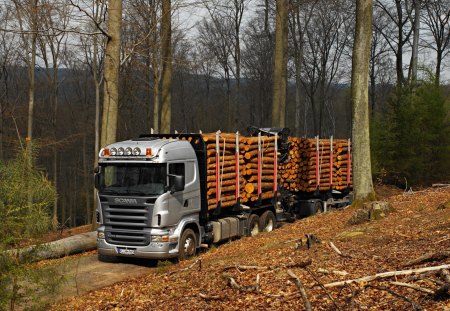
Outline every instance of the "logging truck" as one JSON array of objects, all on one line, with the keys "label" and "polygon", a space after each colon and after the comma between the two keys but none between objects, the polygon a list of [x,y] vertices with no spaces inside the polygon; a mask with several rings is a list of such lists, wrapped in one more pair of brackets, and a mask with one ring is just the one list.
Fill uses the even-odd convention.
[{"label": "logging truck", "polygon": [[347,205],[350,201],[351,189],[351,148],[349,140],[291,138],[288,129],[274,128],[250,128],[247,137],[236,133],[180,134],[146,134],[134,139],[111,144],[101,149],[95,176],[95,185],[98,191],[96,216],[99,227],[97,233],[98,256],[101,261],[121,257],[147,258],[153,262],[162,259],[185,259],[195,255],[198,249],[215,243],[245,236],[253,236],[263,231],[272,231],[279,222],[289,221],[326,210],[329,206]]}]

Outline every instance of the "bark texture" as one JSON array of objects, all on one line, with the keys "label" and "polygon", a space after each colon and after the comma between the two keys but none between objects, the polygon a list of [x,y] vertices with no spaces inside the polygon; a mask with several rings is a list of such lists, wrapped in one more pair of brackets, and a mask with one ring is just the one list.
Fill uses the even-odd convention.
[{"label": "bark texture", "polygon": [[356,7],[357,16],[356,21],[355,40],[353,49],[352,70],[352,103],[353,121],[352,126],[353,148],[353,179],[354,195],[356,200],[363,200],[367,199],[369,195],[373,193],[373,188],[371,168],[369,125],[368,85],[368,79],[370,55],[370,50],[372,34],[372,0],[362,0],[357,2]]},{"label": "bark texture", "polygon": [[122,0],[109,0],[108,15],[108,38],[106,46],[105,55],[104,80],[104,87],[103,110],[102,122],[101,145],[104,146],[116,141],[116,136],[118,115],[119,93],[119,77],[120,55],[121,28],[122,20]]},{"label": "bark texture", "polygon": [[288,0],[276,0],[276,22],[275,45],[273,81],[273,91],[272,114],[272,126],[285,127],[286,96],[287,76],[287,48],[288,24],[287,20],[288,12]]},{"label": "bark texture", "polygon": [[162,1],[162,19],[161,23],[162,29],[162,34],[161,38],[162,44],[162,74],[161,97],[162,101],[161,114],[161,133],[170,133],[171,127],[171,95],[172,73],[171,39],[171,0]]}]

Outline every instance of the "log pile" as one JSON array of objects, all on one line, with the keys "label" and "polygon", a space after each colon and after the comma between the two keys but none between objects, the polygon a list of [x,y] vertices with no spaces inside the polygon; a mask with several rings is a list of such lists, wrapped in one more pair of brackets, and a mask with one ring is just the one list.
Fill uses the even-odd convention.
[{"label": "log pile", "polygon": [[[218,199],[221,203],[221,207],[230,207],[238,203],[256,202],[260,199],[270,199],[274,197],[276,186],[295,192],[302,191],[306,192],[325,191],[332,189],[341,190],[352,187],[351,172],[351,162],[347,159],[350,155],[348,140],[309,139],[294,137],[288,137],[289,148],[286,155],[286,149],[276,148],[275,136],[261,136],[261,151],[259,155],[258,142],[258,137],[251,137],[239,136],[239,145],[236,146],[236,133],[220,133],[219,142],[219,156],[217,157],[216,133],[201,134],[205,144],[207,185],[206,186],[208,210],[217,209]],[[260,191],[258,185],[258,154],[261,165],[260,184]],[[193,137],[182,137],[195,145],[198,142],[192,142]],[[218,168],[219,183],[216,183],[217,164]],[[278,150],[277,159],[275,164],[275,149]],[[276,176],[278,176],[278,184],[274,185]],[[235,190],[239,180],[239,192]],[[279,139],[276,145],[282,144]],[[239,166],[237,166],[236,159],[238,159]]]},{"label": "log pile", "polygon": [[[244,148],[240,151],[244,159],[244,168],[243,172],[244,180],[244,191],[241,192],[241,199],[243,203],[251,201],[253,202],[259,200],[258,189],[258,137],[247,137],[244,141],[245,143]],[[274,197],[274,183],[275,179],[274,176],[275,136],[261,136],[261,152],[260,156],[261,168],[261,199],[269,199]]]},{"label": "log pile", "polygon": [[299,191],[312,192],[318,189],[322,191],[331,189],[342,190],[352,186],[351,173],[351,162],[348,161],[349,153],[348,140],[333,140],[331,144],[331,139],[307,139],[295,137],[289,137],[289,141],[290,145],[288,158],[279,165],[280,181],[283,188],[293,191]]},{"label": "log pile", "polygon": [[[237,203],[236,190],[236,134],[232,133],[221,133],[220,136],[218,164],[219,174],[219,195],[222,207],[228,207]],[[216,194],[217,190],[216,183],[216,155],[217,151],[216,138],[216,133],[210,133],[206,134],[201,134],[206,146],[207,178],[207,193],[208,209],[215,209],[217,206],[217,198]],[[242,192],[245,186],[244,183],[245,181],[243,177],[245,168],[244,163],[244,154],[239,153],[239,172],[240,192]],[[244,149],[245,138],[240,136],[239,143],[239,150]]]}]

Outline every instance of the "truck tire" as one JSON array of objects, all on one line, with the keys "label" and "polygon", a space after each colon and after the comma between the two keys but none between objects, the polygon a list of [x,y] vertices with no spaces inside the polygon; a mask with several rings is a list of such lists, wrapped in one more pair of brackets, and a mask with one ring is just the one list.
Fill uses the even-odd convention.
[{"label": "truck tire", "polygon": [[195,256],[197,247],[197,237],[195,233],[192,229],[185,229],[180,239],[179,246],[179,251],[178,260],[181,261],[188,259],[194,256]]},{"label": "truck tire", "polygon": [[273,231],[276,227],[276,218],[272,211],[268,210],[269,211],[265,211],[261,216],[259,220],[259,225],[261,232],[269,232]]},{"label": "truck tire", "polygon": [[314,206],[314,214],[319,214],[323,212],[323,206],[321,202],[320,201],[316,201],[315,205]]},{"label": "truck tire", "polygon": [[248,236],[255,236],[259,234],[260,230],[259,220],[259,216],[255,214],[251,214],[249,218],[248,219]]}]

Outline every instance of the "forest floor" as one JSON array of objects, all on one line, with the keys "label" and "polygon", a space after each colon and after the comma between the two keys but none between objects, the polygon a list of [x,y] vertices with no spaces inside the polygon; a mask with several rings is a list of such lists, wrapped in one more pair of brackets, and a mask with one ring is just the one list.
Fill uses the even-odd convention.
[{"label": "forest floor", "polygon": [[[75,262],[92,277],[78,278],[75,290],[62,297],[75,296],[60,300],[52,306],[53,310],[246,310],[304,310],[305,305],[293,278],[287,274],[289,269],[302,281],[313,310],[437,310],[450,310],[450,298],[448,293],[436,300],[434,295],[392,283],[392,281],[412,284],[435,292],[442,284],[438,271],[414,275],[399,276],[333,287],[324,287],[329,283],[374,275],[383,272],[412,269],[450,264],[450,257],[407,266],[407,262],[430,252],[450,251],[450,186],[406,193],[388,188],[377,191],[391,204],[393,211],[381,220],[352,225],[348,222],[355,210],[354,206],[296,221],[269,233],[262,233],[256,237],[239,239],[211,249],[190,260],[175,264],[162,262],[154,269],[140,263],[96,264],[94,253],[78,255],[79,259],[59,259]],[[322,241],[308,248],[298,242],[307,234],[313,234]],[[330,245],[330,241],[343,253],[341,257]]]}]

